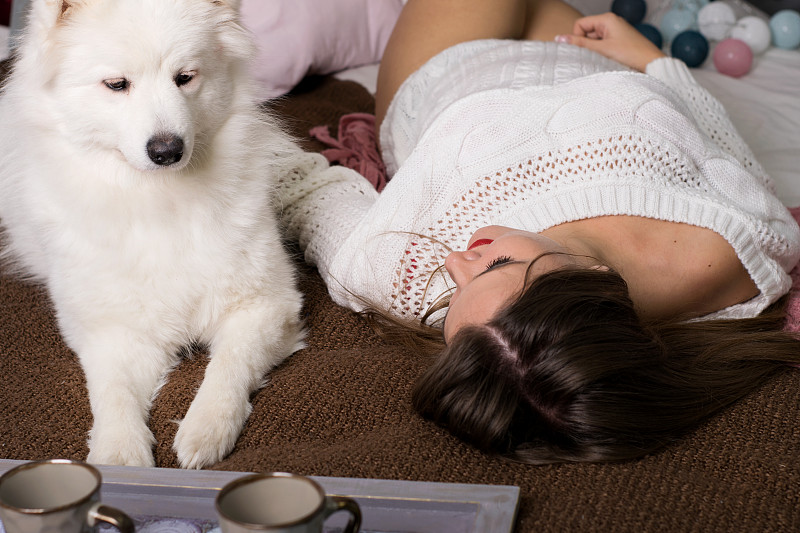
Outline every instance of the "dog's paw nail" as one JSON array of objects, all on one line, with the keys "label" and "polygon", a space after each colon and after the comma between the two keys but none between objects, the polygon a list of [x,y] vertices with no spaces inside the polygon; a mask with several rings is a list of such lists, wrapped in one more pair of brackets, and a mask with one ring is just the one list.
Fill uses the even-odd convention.
[{"label": "dog's paw nail", "polygon": [[183,468],[202,468],[219,462],[232,450],[246,418],[246,412],[238,416],[232,413],[223,414],[218,412],[201,416],[203,409],[194,410],[191,408],[186,417],[181,423],[175,438],[173,447],[177,454],[179,463]]},{"label": "dog's paw nail", "polygon": [[155,461],[150,449],[144,450],[129,449],[103,450],[97,451],[91,450],[87,458],[87,462],[94,464],[105,465],[126,466],[155,467]]}]

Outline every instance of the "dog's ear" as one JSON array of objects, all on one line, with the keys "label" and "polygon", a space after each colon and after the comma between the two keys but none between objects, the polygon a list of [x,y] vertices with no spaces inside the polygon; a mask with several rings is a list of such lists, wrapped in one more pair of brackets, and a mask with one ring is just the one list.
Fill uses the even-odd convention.
[{"label": "dog's ear", "polygon": [[54,69],[53,56],[57,53],[59,46],[55,35],[58,27],[73,14],[75,10],[94,0],[33,0],[29,6],[20,44],[19,60],[21,64],[30,63],[31,72],[37,72],[47,79]]},{"label": "dog's ear", "polygon": [[47,13],[50,19],[57,22],[68,17],[75,8],[85,5],[88,1],[84,0],[45,0],[35,3],[43,4],[43,8]]},{"label": "dog's ear", "polygon": [[80,4],[81,2],[74,0],[57,0],[55,4],[61,4],[57,6],[58,12],[57,19],[62,20],[68,16],[69,16],[70,12],[75,6],[76,4]]},{"label": "dog's ear", "polygon": [[65,19],[68,18],[75,9],[86,4],[86,0],[34,0],[30,7],[30,14],[28,22],[31,31],[41,30],[46,32]]},{"label": "dog's ear", "polygon": [[241,5],[241,0],[211,0],[214,4],[227,7],[237,12],[238,13],[240,9]]},{"label": "dog's ear", "polygon": [[209,0],[210,4],[216,6],[214,10],[218,19],[216,25],[219,42],[221,49],[226,51],[230,57],[235,57],[249,61],[255,56],[255,44],[249,31],[241,24],[240,15],[241,0]]}]

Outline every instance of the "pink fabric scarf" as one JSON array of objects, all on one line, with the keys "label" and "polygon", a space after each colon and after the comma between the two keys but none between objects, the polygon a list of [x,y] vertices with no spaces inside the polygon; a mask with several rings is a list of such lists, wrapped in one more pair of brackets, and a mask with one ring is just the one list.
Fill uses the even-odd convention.
[{"label": "pink fabric scarf", "polygon": [[377,147],[377,138],[374,115],[365,113],[353,113],[341,116],[338,129],[338,139],[334,139],[330,134],[327,126],[316,126],[309,131],[311,137],[316,138],[331,148],[325,150],[321,153],[332,163],[337,163],[357,171],[371,183],[380,193],[388,180],[384,163]]}]

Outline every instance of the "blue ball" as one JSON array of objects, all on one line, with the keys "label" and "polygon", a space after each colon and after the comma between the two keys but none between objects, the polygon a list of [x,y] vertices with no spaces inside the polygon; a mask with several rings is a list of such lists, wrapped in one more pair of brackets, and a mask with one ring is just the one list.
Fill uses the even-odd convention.
[{"label": "blue ball", "polygon": [[611,7],[612,12],[623,18],[632,25],[640,24],[645,16],[647,7],[645,0],[613,0]]},{"label": "blue ball", "polygon": [[697,17],[695,12],[684,9],[674,7],[662,16],[660,23],[660,30],[663,36],[666,41],[671,41],[680,33],[684,31],[697,28],[696,21]]},{"label": "blue ball", "polygon": [[658,29],[654,26],[650,24],[645,23],[641,23],[634,26],[641,33],[657,47],[661,49],[663,45],[663,39],[661,34]]},{"label": "blue ball", "polygon": [[692,68],[700,66],[708,56],[709,50],[709,46],[708,42],[704,36],[698,32],[693,30],[687,30],[679,34],[672,40],[671,51],[672,56],[683,61],[688,67]]},{"label": "blue ball", "polygon": [[790,9],[785,9],[775,13],[771,18],[769,24],[772,35],[772,42],[776,47],[784,49],[793,49],[800,46],[800,13]]}]

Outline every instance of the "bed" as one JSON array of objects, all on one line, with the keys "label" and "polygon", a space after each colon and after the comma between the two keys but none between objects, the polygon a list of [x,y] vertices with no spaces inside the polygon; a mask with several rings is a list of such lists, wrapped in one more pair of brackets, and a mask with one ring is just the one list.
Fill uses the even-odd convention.
[{"label": "bed", "polygon": [[[332,303],[317,272],[302,262],[299,250],[288,244],[294,254],[306,302],[303,314],[309,329],[308,345],[270,374],[267,386],[252,396],[253,412],[232,453],[212,469],[216,471],[286,471],[316,476],[511,486],[520,487],[515,530],[521,533],[565,531],[709,531],[800,531],[800,370],[789,368],[755,393],[715,417],[678,442],[640,460],[615,464],[530,467],[482,454],[417,416],[409,404],[411,386],[428,362],[416,354],[380,341],[360,317]],[[0,273],[0,458],[22,460],[63,457],[85,460],[91,417],[83,375],[75,355],[61,342],[48,299],[41,288]],[[800,51],[771,49],[759,59],[751,73],[740,79],[724,77],[708,65],[696,70],[697,79],[727,105],[736,125],[775,181],[780,197],[788,206],[800,205]],[[326,148],[307,134],[312,127],[327,125],[336,138],[339,118],[346,113],[372,113],[376,64],[360,59],[334,75],[311,66],[300,74],[303,79],[289,94],[268,103],[310,151]],[[158,468],[178,467],[171,445],[177,427],[173,420],[182,418],[201,380],[207,358],[197,352],[174,369],[155,402],[150,424],[157,440],[155,455]],[[584,11],[603,10],[586,3]]]}]

